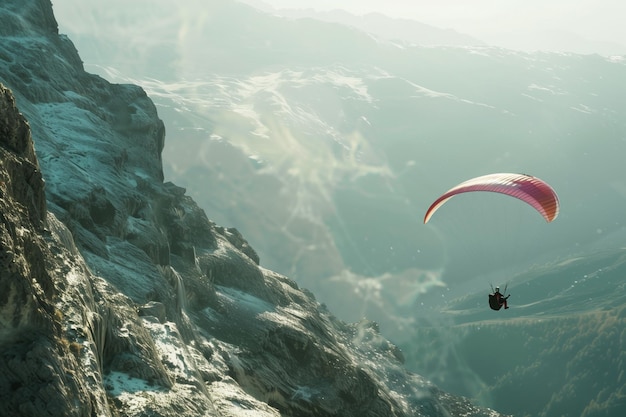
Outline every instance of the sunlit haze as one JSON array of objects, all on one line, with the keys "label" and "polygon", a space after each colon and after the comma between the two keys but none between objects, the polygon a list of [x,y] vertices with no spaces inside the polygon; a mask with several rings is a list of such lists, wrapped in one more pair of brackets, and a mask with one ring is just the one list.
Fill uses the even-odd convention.
[{"label": "sunlit haze", "polygon": [[[623,17],[626,13],[626,3],[618,0],[579,0],[575,1],[555,0],[549,2],[529,0],[490,1],[486,0],[448,0],[444,2],[393,0],[265,0],[264,2],[278,9],[285,8],[307,8],[323,11],[342,9],[357,14],[378,12],[391,17],[413,19],[419,22],[443,28],[453,29],[481,39],[488,43],[509,48],[528,50],[546,49],[551,50],[565,50],[573,52],[609,54],[626,54],[626,27],[623,23]],[[246,0],[243,2],[261,4],[261,0]]]}]

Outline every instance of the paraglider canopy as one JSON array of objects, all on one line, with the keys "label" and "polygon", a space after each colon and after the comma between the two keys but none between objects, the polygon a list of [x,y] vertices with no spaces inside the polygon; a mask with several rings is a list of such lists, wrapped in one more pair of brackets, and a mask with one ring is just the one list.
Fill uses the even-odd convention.
[{"label": "paraglider canopy", "polygon": [[427,223],[436,211],[451,198],[458,194],[469,192],[482,191],[493,192],[508,195],[523,201],[531,206],[542,215],[547,222],[552,222],[557,216],[559,212],[559,200],[557,195],[553,188],[545,182],[538,178],[525,174],[503,173],[496,173],[473,178],[461,183],[450,189],[435,200],[426,212],[423,223]]}]

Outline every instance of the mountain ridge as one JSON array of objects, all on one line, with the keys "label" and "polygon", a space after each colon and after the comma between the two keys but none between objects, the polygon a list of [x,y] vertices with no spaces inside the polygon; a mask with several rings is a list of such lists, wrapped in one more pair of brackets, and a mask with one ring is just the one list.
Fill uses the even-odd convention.
[{"label": "mountain ridge", "polygon": [[337,9],[326,11],[316,11],[312,9],[290,9],[284,8],[276,9],[262,2],[250,1],[243,2],[266,12],[293,19],[311,18],[326,22],[337,23],[353,27],[376,36],[387,41],[396,41],[402,43],[426,46],[486,46],[486,43],[469,35],[460,33],[452,29],[444,29],[409,19],[393,18],[377,12],[372,12],[361,15],[356,15],[341,9]]}]

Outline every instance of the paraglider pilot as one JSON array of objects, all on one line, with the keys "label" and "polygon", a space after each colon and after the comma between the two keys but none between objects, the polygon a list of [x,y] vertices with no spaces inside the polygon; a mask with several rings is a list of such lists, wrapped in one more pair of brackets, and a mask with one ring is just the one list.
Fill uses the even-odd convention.
[{"label": "paraglider pilot", "polygon": [[505,296],[501,293],[500,292],[499,287],[496,287],[494,293],[489,295],[489,297],[490,307],[495,310],[500,310],[503,305],[505,309],[508,309],[507,300],[508,299],[510,295],[506,296]]}]

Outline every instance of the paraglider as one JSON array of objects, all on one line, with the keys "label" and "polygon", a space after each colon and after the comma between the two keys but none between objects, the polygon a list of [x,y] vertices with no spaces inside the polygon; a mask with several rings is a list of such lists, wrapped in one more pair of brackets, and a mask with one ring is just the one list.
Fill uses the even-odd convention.
[{"label": "paraglider", "polygon": [[[531,175],[510,173],[494,173],[470,179],[455,186],[436,199],[427,210],[424,217],[424,225],[428,222],[438,209],[454,196],[464,193],[482,191],[499,193],[519,199],[534,208],[548,223],[554,221],[559,213],[560,206],[558,196],[552,187],[544,181]],[[494,291],[492,286],[492,292],[489,296],[490,307],[494,310],[499,310],[503,307],[509,309],[507,301],[510,295],[503,294],[499,290],[498,286]]]},{"label": "paraglider", "polygon": [[427,223],[436,211],[451,198],[455,195],[468,192],[483,191],[500,193],[514,197],[519,199],[530,205],[543,216],[547,222],[552,222],[557,216],[559,212],[559,200],[557,195],[553,188],[545,182],[535,177],[526,174],[496,173],[477,177],[463,182],[452,188],[435,200],[426,212],[423,223]]}]

